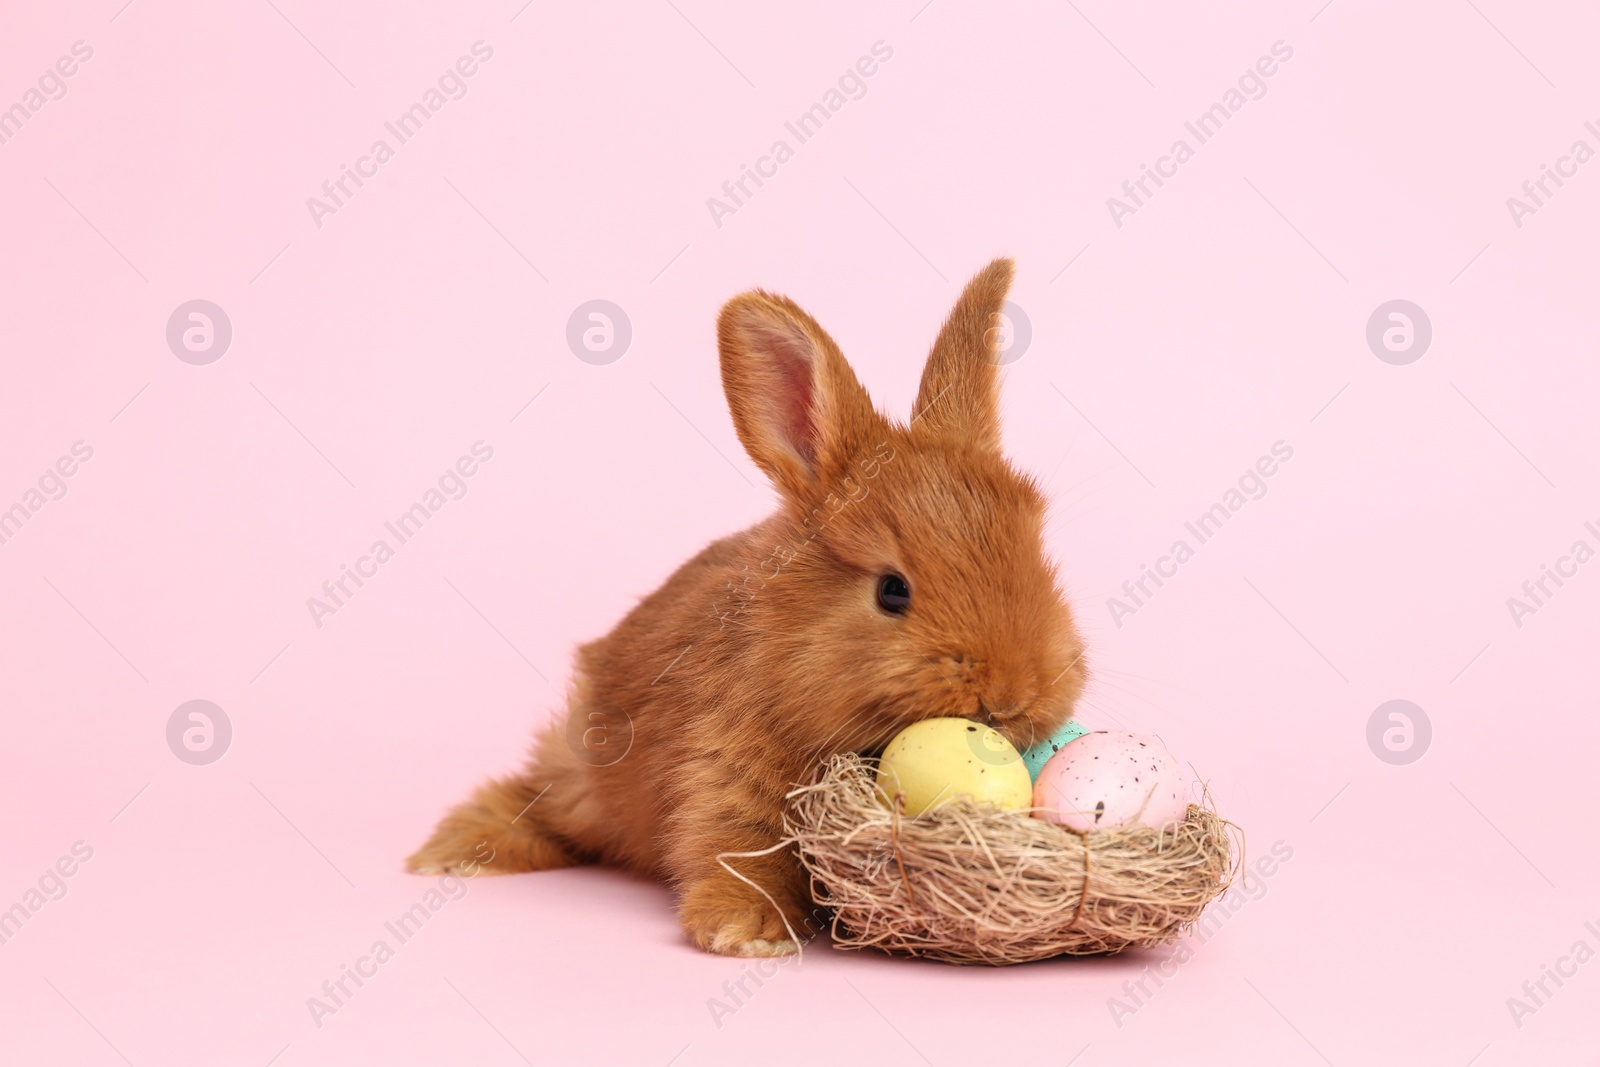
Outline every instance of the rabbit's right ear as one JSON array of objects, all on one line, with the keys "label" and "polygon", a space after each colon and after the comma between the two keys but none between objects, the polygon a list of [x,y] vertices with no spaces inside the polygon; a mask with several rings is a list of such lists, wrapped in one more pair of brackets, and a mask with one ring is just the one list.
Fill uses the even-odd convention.
[{"label": "rabbit's right ear", "polygon": [[912,424],[921,434],[966,442],[996,452],[1000,445],[997,327],[1014,273],[1013,261],[1003,257],[992,262],[968,283],[938,335],[925,367]]},{"label": "rabbit's right ear", "polygon": [[738,435],[749,455],[790,499],[807,500],[844,467],[855,453],[882,435],[887,427],[834,342],[808,314],[787,298],[757,290],[738,296],[724,305],[717,324],[722,381]]}]

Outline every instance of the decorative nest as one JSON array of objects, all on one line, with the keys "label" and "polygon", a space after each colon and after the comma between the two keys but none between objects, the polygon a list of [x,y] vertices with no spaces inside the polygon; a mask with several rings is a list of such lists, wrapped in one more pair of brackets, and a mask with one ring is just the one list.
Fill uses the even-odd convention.
[{"label": "decorative nest", "polygon": [[912,818],[886,808],[875,785],[874,762],[848,753],[831,759],[817,783],[791,791],[785,831],[811,876],[813,897],[834,911],[831,934],[841,949],[874,948],[962,964],[1010,965],[1061,955],[1113,954],[1128,948],[1167,944],[1186,934],[1208,904],[1230,888],[1242,861],[1243,833],[1206,806],[1190,805],[1185,822],[1155,829],[1142,826],[1081,833],[1021,812],[1005,812],[959,800]]}]

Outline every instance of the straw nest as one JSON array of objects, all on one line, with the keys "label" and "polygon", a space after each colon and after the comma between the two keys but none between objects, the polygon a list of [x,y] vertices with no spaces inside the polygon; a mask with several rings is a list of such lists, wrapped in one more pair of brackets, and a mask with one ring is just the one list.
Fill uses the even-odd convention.
[{"label": "straw nest", "polygon": [[1186,821],[1157,830],[1142,826],[1082,833],[1028,815],[955,801],[912,818],[886,807],[874,784],[874,761],[846,753],[827,762],[818,783],[792,791],[785,829],[811,876],[813,897],[833,910],[832,937],[841,949],[874,948],[962,964],[1010,965],[1059,955],[1113,954],[1128,948],[1166,944],[1186,934],[1207,905],[1230,887],[1242,861],[1242,834],[1207,806],[1189,805]]}]

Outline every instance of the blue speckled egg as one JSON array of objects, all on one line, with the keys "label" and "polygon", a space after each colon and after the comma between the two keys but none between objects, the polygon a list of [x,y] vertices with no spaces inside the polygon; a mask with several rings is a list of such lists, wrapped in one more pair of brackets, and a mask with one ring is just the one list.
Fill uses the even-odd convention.
[{"label": "blue speckled egg", "polygon": [[1023,751],[1022,756],[1032,780],[1036,781],[1043,766],[1053,755],[1074,740],[1090,732],[1075,720],[1070,720],[1048,738]]}]

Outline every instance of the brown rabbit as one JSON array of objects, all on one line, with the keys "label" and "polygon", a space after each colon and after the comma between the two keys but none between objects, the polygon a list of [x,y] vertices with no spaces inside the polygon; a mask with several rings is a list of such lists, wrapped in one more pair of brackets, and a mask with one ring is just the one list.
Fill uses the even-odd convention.
[{"label": "brown rabbit", "polygon": [[712,543],[636,606],[610,634],[580,648],[565,717],[542,732],[524,773],[488,783],[449,813],[407,866],[414,871],[518,872],[597,862],[623,864],[676,886],[684,928],[699,948],[734,956],[782,955],[797,950],[792,936],[815,929],[807,878],[791,850],[729,861],[768,895],[727,873],[717,855],[766,849],[781,840],[784,794],[833,752],[877,753],[907,724],[935,716],[967,717],[991,724],[1020,747],[1047,736],[1068,719],[1085,680],[1083,645],[1041,543],[1045,501],[1036,482],[1015,470],[1000,453],[995,328],[1014,270],[1005,258],[989,265],[968,284],[932,347],[909,425],[878,414],[837,346],[812,318],[786,298],[755,290],[730,300],[717,322],[723,384],[739,438],[782,495],[779,512],[748,530]]}]

